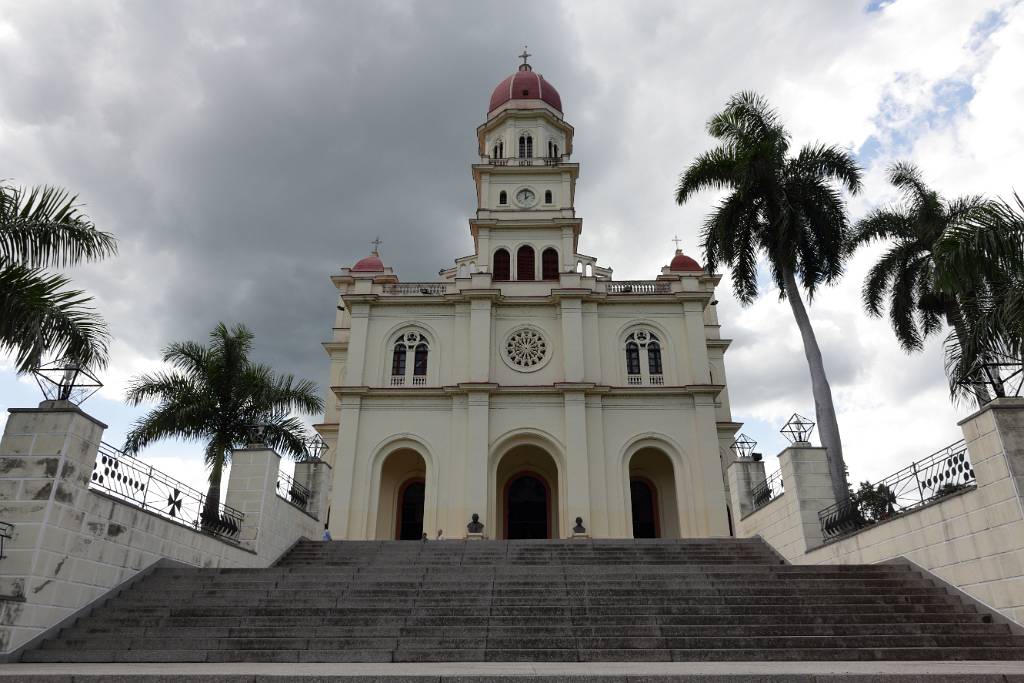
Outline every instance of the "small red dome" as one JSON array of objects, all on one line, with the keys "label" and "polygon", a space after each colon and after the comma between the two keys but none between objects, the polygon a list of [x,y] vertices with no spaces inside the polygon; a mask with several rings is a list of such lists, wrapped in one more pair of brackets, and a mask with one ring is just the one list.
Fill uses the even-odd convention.
[{"label": "small red dome", "polygon": [[384,265],[376,251],[372,253],[372,254],[359,260],[351,269],[354,272],[380,272],[384,271]]},{"label": "small red dome", "polygon": [[684,254],[681,250],[677,249],[675,254],[669,266],[669,271],[678,271],[701,272],[705,269],[694,259]]},{"label": "small red dome", "polygon": [[523,64],[516,73],[512,74],[499,83],[492,93],[488,111],[489,113],[511,100],[538,99],[550,105],[560,112],[562,111],[560,97],[556,89],[539,74],[533,71],[529,64]]}]

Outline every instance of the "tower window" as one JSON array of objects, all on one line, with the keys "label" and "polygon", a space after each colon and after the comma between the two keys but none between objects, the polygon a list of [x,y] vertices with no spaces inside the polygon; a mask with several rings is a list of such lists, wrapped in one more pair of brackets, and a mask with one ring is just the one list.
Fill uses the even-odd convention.
[{"label": "tower window", "polygon": [[544,203],[549,204],[553,203],[553,196],[551,191],[550,190],[546,190],[544,196]]},{"label": "tower window", "polygon": [[[638,329],[627,336],[625,345],[627,384],[632,385],[664,385],[664,380],[663,366],[660,342],[656,334],[648,329]],[[641,353],[646,353],[647,357],[646,365],[641,362]]]},{"label": "tower window", "polygon": [[533,248],[528,245],[522,245],[517,252],[517,280],[528,281],[535,280],[535,253]]},{"label": "tower window", "polygon": [[507,205],[508,201],[508,196],[506,191],[502,190],[499,194],[499,205]]},{"label": "tower window", "polygon": [[511,263],[510,254],[506,249],[502,248],[494,252],[493,267],[493,279],[496,281],[507,281],[511,279]]},{"label": "tower window", "polygon": [[553,248],[546,248],[542,253],[542,280],[557,280],[559,276],[558,259],[558,252]]},{"label": "tower window", "polygon": [[[422,386],[426,384],[428,361],[429,347],[426,337],[418,331],[409,330],[399,334],[394,345],[391,372],[391,386]],[[407,362],[408,355],[413,354],[413,362],[411,368]]]},{"label": "tower window", "polygon": [[519,142],[519,158],[533,158],[533,152],[532,137],[528,134],[520,135]]},{"label": "tower window", "polygon": [[559,158],[559,148],[557,144],[552,141],[548,141],[548,158]]},{"label": "tower window", "polygon": [[504,148],[503,141],[499,140],[494,146],[492,150],[492,157],[496,159],[502,159],[504,156]]}]

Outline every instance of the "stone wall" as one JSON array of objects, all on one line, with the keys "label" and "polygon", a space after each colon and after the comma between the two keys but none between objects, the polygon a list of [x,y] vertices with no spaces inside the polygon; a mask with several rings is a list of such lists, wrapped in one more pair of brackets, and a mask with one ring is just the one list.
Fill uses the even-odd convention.
[{"label": "stone wall", "polygon": [[88,488],[104,425],[69,404],[43,403],[39,409],[12,409],[0,447],[0,519],[14,524],[13,538],[5,546],[6,558],[0,560],[0,628],[0,653],[10,652],[163,558],[201,567],[269,566],[300,537],[319,538],[320,523],[276,495],[275,486],[280,459],[274,451],[263,449],[239,451],[232,468],[226,503],[247,514],[238,544],[203,533]]},{"label": "stone wall", "polygon": [[[1021,492],[1024,481],[1024,399],[998,399],[960,423],[976,478],[976,487],[874,525],[849,536],[825,544],[819,528],[810,524],[812,515],[816,524],[817,512],[830,503],[817,469],[828,468],[822,452],[804,471],[786,466],[791,448],[781,454],[786,494],[742,519],[737,525],[738,536],[761,535],[791,562],[798,564],[845,564],[886,562],[902,555],[1017,622],[1024,622],[1024,513]],[[741,496],[733,493],[733,506],[741,505]]]}]

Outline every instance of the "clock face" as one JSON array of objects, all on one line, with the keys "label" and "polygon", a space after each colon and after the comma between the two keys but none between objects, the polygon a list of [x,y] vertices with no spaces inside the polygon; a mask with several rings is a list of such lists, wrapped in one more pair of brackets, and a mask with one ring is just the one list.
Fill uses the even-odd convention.
[{"label": "clock face", "polygon": [[525,188],[518,190],[515,196],[516,201],[519,205],[528,207],[533,205],[536,200],[536,196],[532,190]]}]

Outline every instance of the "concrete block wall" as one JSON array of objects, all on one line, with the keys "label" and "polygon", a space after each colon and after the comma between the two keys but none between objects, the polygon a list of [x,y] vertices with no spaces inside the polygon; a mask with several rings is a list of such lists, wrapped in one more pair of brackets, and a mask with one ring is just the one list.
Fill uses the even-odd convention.
[{"label": "concrete block wall", "polygon": [[13,538],[5,546],[6,558],[0,560],[0,655],[14,650],[162,558],[202,567],[268,566],[301,537],[320,538],[317,529],[323,525],[278,497],[274,489],[280,457],[271,450],[243,451],[237,478],[233,467],[228,496],[246,509],[259,508],[251,519],[248,514],[242,531],[247,541],[236,545],[196,531],[88,488],[104,425],[69,403],[44,402],[38,409],[13,409],[0,442],[0,519],[14,524]]},{"label": "concrete block wall", "polygon": [[824,485],[817,476],[808,481],[805,471],[782,472],[787,490],[783,496],[745,518],[737,525],[738,535],[760,534],[791,562],[798,564],[851,564],[884,562],[903,556],[1019,623],[1024,623],[1024,509],[1021,492],[1024,488],[1024,399],[997,399],[960,423],[976,478],[976,488],[954,495],[830,543],[824,543],[819,530],[810,525],[814,503],[798,511],[788,498],[793,492],[812,500],[815,495],[825,496]]}]

